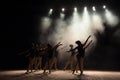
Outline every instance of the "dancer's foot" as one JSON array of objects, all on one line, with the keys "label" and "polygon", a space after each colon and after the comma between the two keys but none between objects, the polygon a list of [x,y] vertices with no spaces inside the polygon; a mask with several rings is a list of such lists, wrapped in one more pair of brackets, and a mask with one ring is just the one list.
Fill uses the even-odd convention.
[{"label": "dancer's foot", "polygon": [[83,75],[83,72],[81,72],[80,75]]},{"label": "dancer's foot", "polygon": [[30,72],[25,72],[25,74],[28,74]]},{"label": "dancer's foot", "polygon": [[74,74],[75,70],[73,70],[72,74]]},{"label": "dancer's foot", "polygon": [[43,71],[43,74],[47,73],[45,72],[47,71]]},{"label": "dancer's foot", "polygon": [[78,73],[78,71],[75,72]]}]

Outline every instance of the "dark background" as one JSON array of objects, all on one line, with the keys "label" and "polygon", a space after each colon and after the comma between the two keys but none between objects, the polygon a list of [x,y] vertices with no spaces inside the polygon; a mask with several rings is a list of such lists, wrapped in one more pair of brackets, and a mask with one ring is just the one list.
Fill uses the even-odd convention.
[{"label": "dark background", "polygon": [[[104,4],[108,6],[119,16],[120,12],[120,8],[118,0],[117,1],[113,0],[69,0],[29,0],[21,1],[23,0],[20,0],[16,1],[7,1],[1,2],[2,6],[1,4],[0,19],[1,19],[0,28],[0,69],[25,69],[26,65],[26,58],[17,54],[23,51],[27,50],[30,46],[30,45],[33,40],[37,40],[37,34],[36,30],[38,25],[38,21],[39,17],[43,16],[44,14],[45,16],[49,9],[49,8],[54,7],[52,8],[58,9],[62,7],[66,7],[71,8],[75,5],[83,7],[84,5],[91,6],[93,5],[100,6]],[[86,65],[85,69],[90,69],[109,70],[120,70],[120,28],[120,24],[119,24],[113,28],[107,27],[106,25],[105,29],[105,33],[101,34],[97,33],[96,35],[98,39],[98,42],[96,48],[91,52],[95,54],[93,56],[92,54],[84,61],[88,62],[84,65]]]}]

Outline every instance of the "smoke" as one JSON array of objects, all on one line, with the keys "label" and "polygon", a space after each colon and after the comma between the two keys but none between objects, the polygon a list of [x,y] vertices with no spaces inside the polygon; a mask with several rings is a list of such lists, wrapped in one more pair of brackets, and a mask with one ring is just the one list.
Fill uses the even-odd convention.
[{"label": "smoke", "polygon": [[[41,27],[40,31],[43,32],[40,34],[44,37],[40,37],[40,39],[47,39],[48,43],[49,42],[53,43],[53,45],[58,44],[56,43],[61,42],[63,45],[58,49],[60,53],[59,55],[59,59],[62,60],[68,57],[65,52],[65,51],[69,50],[69,45],[72,44],[74,45],[74,48],[76,46],[75,41],[80,40],[83,44],[84,42],[90,34],[92,36],[88,42],[91,40],[93,41],[91,45],[89,46],[88,50],[89,50],[95,46],[95,45],[97,41],[97,40],[94,34],[98,31],[101,33],[105,32],[104,31],[104,26],[103,24],[106,19],[107,24],[111,25],[112,26],[116,26],[119,22],[119,21],[118,17],[107,11],[105,15],[106,16],[105,18],[107,19],[102,18],[103,16],[96,13],[92,14],[88,13],[88,11],[84,11],[83,14],[79,14],[78,12],[74,12],[72,16],[66,19],[64,19],[65,15],[63,14],[60,15],[63,17],[53,20],[53,21],[49,18],[45,17],[47,18],[42,18],[42,22],[40,27]],[[46,33],[48,33],[48,34],[44,36],[43,36]],[[47,35],[47,38],[46,37]]]},{"label": "smoke", "polygon": [[112,28],[112,26],[116,26],[119,22],[119,20],[118,16],[114,15],[113,13],[106,9],[106,14],[105,12],[106,20],[107,24],[111,26]]},{"label": "smoke", "polygon": [[51,19],[47,17],[43,17],[41,21],[41,25],[40,29],[42,32],[43,33],[44,33],[48,30],[50,25],[51,25],[52,20]]}]

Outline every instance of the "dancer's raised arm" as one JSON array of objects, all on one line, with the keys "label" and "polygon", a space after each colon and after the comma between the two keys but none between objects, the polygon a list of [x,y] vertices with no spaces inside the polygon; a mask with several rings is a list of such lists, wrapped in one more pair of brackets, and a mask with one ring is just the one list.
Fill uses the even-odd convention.
[{"label": "dancer's raised arm", "polygon": [[83,45],[84,46],[85,46],[87,42],[91,36],[91,34],[86,40]]},{"label": "dancer's raised arm", "polygon": [[62,45],[61,42],[60,42],[56,44],[53,48],[55,49]]},{"label": "dancer's raised arm", "polygon": [[84,48],[85,49],[92,43],[92,39]]}]

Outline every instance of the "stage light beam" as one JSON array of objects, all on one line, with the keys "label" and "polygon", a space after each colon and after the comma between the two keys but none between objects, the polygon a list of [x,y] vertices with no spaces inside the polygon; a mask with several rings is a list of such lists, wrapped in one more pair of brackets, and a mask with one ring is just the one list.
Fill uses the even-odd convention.
[{"label": "stage light beam", "polygon": [[49,11],[49,15],[51,15],[53,11],[53,9],[50,9]]},{"label": "stage light beam", "polygon": [[112,26],[114,26],[118,24],[119,23],[119,19],[118,16],[115,15],[107,9],[106,8],[105,13],[106,19],[108,24]]},{"label": "stage light beam", "polygon": [[85,8],[84,6],[84,9],[82,19],[82,24],[87,27],[90,26],[90,17],[89,13],[86,6]]},{"label": "stage light beam", "polygon": [[93,11],[97,11],[96,10],[95,6],[92,7]]},{"label": "stage light beam", "polygon": [[66,11],[65,10],[65,8],[62,8],[62,12]]},{"label": "stage light beam", "polygon": [[60,18],[63,19],[64,19],[65,15],[64,13],[60,13]]},{"label": "stage light beam", "polygon": [[107,6],[103,5],[103,8],[106,9],[106,7]]},{"label": "stage light beam", "polygon": [[85,5],[84,10],[85,11],[87,11],[87,7]]},{"label": "stage light beam", "polygon": [[50,26],[52,21],[49,17],[43,17],[41,20],[41,25],[42,27],[41,28],[43,32],[47,30]]},{"label": "stage light beam", "polygon": [[74,7],[74,12],[77,12],[77,7]]}]

